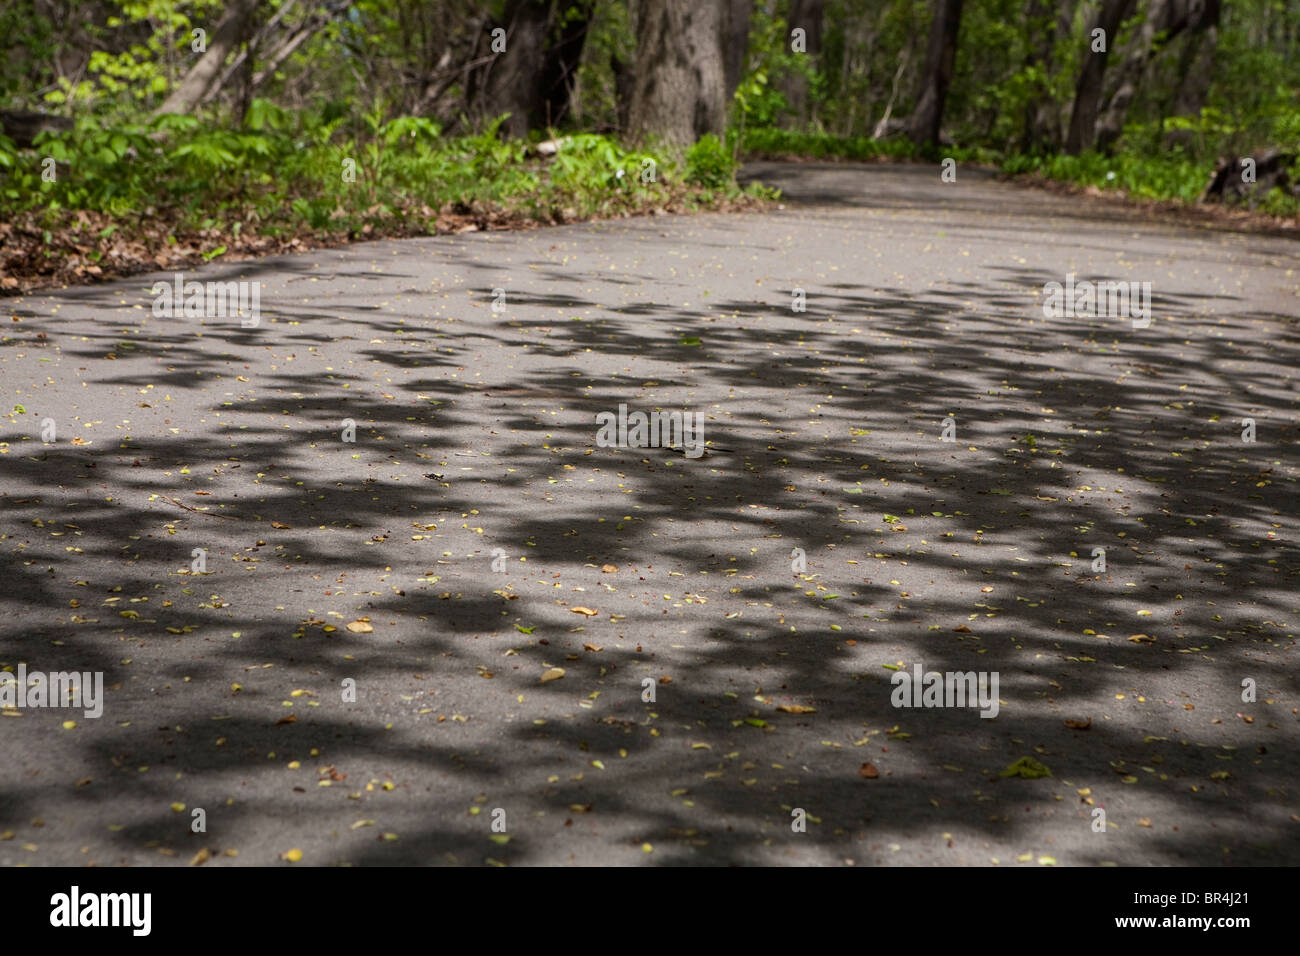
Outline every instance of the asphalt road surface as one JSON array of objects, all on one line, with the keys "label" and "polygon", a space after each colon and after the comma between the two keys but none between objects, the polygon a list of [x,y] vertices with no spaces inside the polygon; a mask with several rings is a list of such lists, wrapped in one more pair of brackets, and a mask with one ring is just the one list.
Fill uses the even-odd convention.
[{"label": "asphalt road surface", "polygon": [[[0,697],[0,865],[673,864],[970,865],[1294,864],[1300,860],[1296,369],[1300,364],[1300,243],[1152,221],[1131,210],[1019,188],[966,169],[944,184],[937,168],[762,164],[746,171],[787,190],[781,210],[644,219],[372,244],[191,270],[185,280],[260,282],[260,320],[153,315],[157,274],[8,301],[0,363],[0,550],[4,564],[0,667],[15,673]],[[700,413],[703,455],[598,442],[598,414]],[[1044,314],[1051,282],[1149,282],[1150,315]],[[103,673],[102,716],[41,704],[40,674]],[[896,707],[916,671],[973,676],[984,703],[939,693]]]}]

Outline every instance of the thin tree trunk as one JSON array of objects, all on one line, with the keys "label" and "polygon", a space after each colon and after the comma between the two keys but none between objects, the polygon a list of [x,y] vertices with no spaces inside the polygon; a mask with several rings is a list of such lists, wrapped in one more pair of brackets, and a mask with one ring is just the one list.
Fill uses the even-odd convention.
[{"label": "thin tree trunk", "polygon": [[1221,0],[1152,0],[1142,27],[1127,50],[1114,91],[1107,101],[1096,126],[1096,144],[1098,149],[1107,150],[1121,135],[1130,105],[1139,91],[1152,63],[1169,42],[1188,29],[1199,33],[1219,20]]},{"label": "thin tree trunk", "polygon": [[[1102,5],[1084,41],[1088,46],[1078,80],[1065,147],[1067,154],[1079,154],[1093,145],[1099,105],[1109,52],[1116,38],[1120,26],[1130,13],[1137,0],[1102,0]],[[1106,52],[1092,52],[1092,33],[1097,27],[1104,31]]]},{"label": "thin tree trunk", "polygon": [[963,0],[935,0],[927,57],[917,102],[909,122],[908,135],[916,145],[934,145],[938,143],[944,108],[954,69],[963,5]]},{"label": "thin tree trunk", "polygon": [[729,103],[743,78],[747,64],[750,23],[755,0],[727,0],[726,15],[723,34],[724,72],[725,93]]},{"label": "thin tree trunk", "polygon": [[576,81],[593,9],[592,0],[561,0],[557,13],[558,22],[545,47],[539,85],[540,96],[530,120],[532,128],[549,127],[560,123],[569,115]]},{"label": "thin tree trunk", "polygon": [[[1180,63],[1178,84],[1175,93],[1172,111],[1166,111],[1169,115],[1185,117],[1199,117],[1207,97],[1210,85],[1215,72],[1215,61],[1217,50],[1218,29],[1215,24],[1186,38],[1186,43]],[[1172,130],[1166,134],[1166,142],[1170,145],[1190,146],[1195,139],[1191,130]]]},{"label": "thin tree trunk", "polygon": [[208,37],[207,48],[177,87],[157,110],[158,114],[187,112],[202,100],[220,75],[226,59],[239,43],[261,0],[231,0],[225,14]]},{"label": "thin tree trunk", "polygon": [[[826,0],[790,0],[786,34],[783,41],[787,50],[791,49],[792,31],[798,28],[804,31],[805,53],[794,55],[807,57],[808,67],[815,72],[819,65],[822,43]],[[811,103],[808,78],[801,73],[791,72],[784,78],[783,89],[790,112],[790,120],[793,125],[801,127],[809,123]]]}]

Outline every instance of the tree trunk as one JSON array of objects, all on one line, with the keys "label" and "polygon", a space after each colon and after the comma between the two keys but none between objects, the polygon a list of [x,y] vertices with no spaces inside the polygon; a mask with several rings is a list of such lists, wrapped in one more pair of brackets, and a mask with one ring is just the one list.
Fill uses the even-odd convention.
[{"label": "tree trunk", "polygon": [[927,57],[916,106],[909,121],[908,135],[916,145],[937,145],[944,108],[953,73],[963,5],[963,0],[935,0]]},{"label": "tree trunk", "polygon": [[520,137],[527,135],[531,120],[538,114],[541,95],[539,80],[546,54],[545,44],[552,24],[553,4],[550,0],[512,0],[507,4],[501,26],[506,30],[506,48],[485,65],[486,77],[484,84],[485,110],[495,116],[508,111],[510,115],[501,128],[507,136]]},{"label": "tree trunk", "polygon": [[747,63],[750,22],[755,0],[727,0],[723,42],[725,95],[729,103],[743,78]]},{"label": "tree trunk", "polygon": [[1076,155],[1093,146],[1098,110],[1109,52],[1092,52],[1092,30],[1098,28],[1104,30],[1106,51],[1110,50],[1116,38],[1120,26],[1132,10],[1136,0],[1102,0],[1102,5],[1084,41],[1087,47],[1077,85],[1065,147],[1067,153]]},{"label": "tree trunk", "polygon": [[531,130],[544,128],[557,124],[567,115],[592,11],[592,0],[510,0],[500,26],[506,30],[506,50],[496,55],[486,55],[477,70],[479,74],[471,86],[471,99],[482,99],[478,111],[492,115],[511,114],[501,128],[508,136],[523,137]]},{"label": "tree trunk", "polygon": [[71,130],[75,125],[71,119],[40,112],[16,110],[0,110],[0,132],[12,140],[17,148],[31,148],[36,135],[41,132],[54,130],[61,131]]},{"label": "tree trunk", "polygon": [[[1180,62],[1178,83],[1175,91],[1172,111],[1166,111],[1166,115],[1185,117],[1198,117],[1204,105],[1215,70],[1218,30],[1217,25],[1212,25],[1203,31],[1199,31],[1186,38],[1186,42]],[[1175,145],[1190,146],[1195,139],[1192,130],[1171,130],[1166,135],[1166,143],[1171,146]]]},{"label": "tree trunk", "polygon": [[[786,50],[790,52],[793,39],[790,33],[797,28],[804,30],[805,52],[794,56],[806,57],[807,66],[814,73],[818,68],[821,54],[826,0],[790,0],[786,34],[783,40]],[[802,73],[790,72],[784,79],[782,86],[789,110],[789,118],[794,126],[803,127],[808,123],[810,116],[810,94],[808,78]]]},{"label": "tree trunk", "polygon": [[1121,135],[1130,105],[1137,94],[1152,63],[1169,42],[1185,31],[1190,31],[1198,35],[1208,28],[1217,25],[1220,15],[1220,0],[1152,0],[1146,19],[1127,51],[1115,89],[1109,98],[1096,127],[1097,149],[1107,150]]},{"label": "tree trunk", "polygon": [[187,112],[203,99],[220,75],[226,59],[243,37],[261,0],[231,0],[225,14],[207,39],[207,48],[177,87],[157,110],[158,114]]},{"label": "tree trunk", "polygon": [[532,128],[542,128],[558,124],[568,116],[593,9],[593,0],[560,0],[557,11],[557,22],[545,47],[539,87],[540,95],[535,112],[530,118]]},{"label": "tree trunk", "polygon": [[1020,146],[1022,152],[1032,153],[1044,148],[1054,148],[1059,137],[1059,123],[1055,121],[1055,105],[1050,94],[1053,58],[1057,36],[1057,30],[1061,17],[1053,8],[1053,0],[1028,0],[1026,14],[1031,40],[1026,54],[1025,68],[1037,70],[1041,78],[1035,89],[1036,96],[1026,103]]},{"label": "tree trunk", "polygon": [[637,39],[636,65],[630,78],[629,131],[635,139],[658,137],[675,146],[686,148],[706,133],[724,134],[726,100],[721,48],[722,0],[645,0],[634,7],[633,31]]}]

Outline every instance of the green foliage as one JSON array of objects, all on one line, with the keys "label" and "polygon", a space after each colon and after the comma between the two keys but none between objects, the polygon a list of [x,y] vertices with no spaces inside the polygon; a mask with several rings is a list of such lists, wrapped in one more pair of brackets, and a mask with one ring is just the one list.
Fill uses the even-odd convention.
[{"label": "green foliage", "polygon": [[723,190],[734,185],[737,164],[732,154],[718,137],[708,133],[686,151],[686,180],[712,190]]},{"label": "green foliage", "polygon": [[[681,185],[671,186],[675,171],[669,159],[648,151],[629,151],[608,137],[582,133],[565,139],[552,161],[535,158],[523,142],[499,139],[500,116],[478,135],[446,138],[436,122],[418,116],[382,120],[382,113],[368,113],[364,136],[342,135],[343,118],[329,119],[313,111],[291,112],[267,102],[253,100],[241,129],[229,129],[189,116],[163,115],[145,125],[106,127],[87,117],[66,133],[42,133],[34,150],[19,150],[0,136],[0,219],[32,210],[52,222],[67,211],[86,210],[130,219],[148,214],[167,219],[179,231],[205,229],[224,222],[257,222],[268,233],[302,230],[354,231],[368,224],[410,223],[418,232],[440,206],[493,209],[546,219],[637,212],[681,197]],[[692,184],[734,195],[732,157],[715,137],[693,150]],[[58,163],[56,182],[43,182],[41,160],[48,155]],[[354,183],[344,179],[348,159],[356,172]]]}]

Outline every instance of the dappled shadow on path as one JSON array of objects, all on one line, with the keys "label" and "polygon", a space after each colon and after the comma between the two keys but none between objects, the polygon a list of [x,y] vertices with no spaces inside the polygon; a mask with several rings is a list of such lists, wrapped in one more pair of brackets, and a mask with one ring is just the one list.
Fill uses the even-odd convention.
[{"label": "dappled shadow on path", "polygon": [[[1129,844],[1070,843],[1069,862],[1281,863],[1297,859],[1295,670],[1297,325],[1230,300],[1161,291],[1150,330],[1116,319],[1044,320],[1036,297],[1052,275],[1018,266],[996,270],[997,282],[925,291],[839,281],[811,296],[807,313],[780,314],[772,301],[723,298],[691,312],[646,300],[600,304],[562,274],[511,296],[511,319],[476,319],[415,334],[417,311],[283,306],[258,330],[158,327],[129,336],[107,318],[60,342],[60,361],[93,369],[100,384],[139,392],[153,423],[82,446],[41,443],[27,421],[3,435],[8,617],[0,627],[0,659],[42,670],[104,671],[114,706],[152,715],[63,742],[97,779],[67,798],[86,815],[123,798],[141,811],[110,839],[124,850],[177,840],[171,774],[137,772],[141,765],[183,772],[194,801],[268,771],[269,751],[327,765],[400,766],[429,802],[396,844],[374,839],[340,854],[356,863],[534,861],[556,842],[616,830],[622,846],[651,842],[672,862],[777,862],[793,838],[839,857],[890,861],[889,842],[922,836],[954,862],[988,862],[981,841],[1018,842],[1042,852],[1041,832],[1089,833],[1093,808],[1108,806]],[[594,417],[619,405],[703,411],[712,450],[702,458],[596,445]],[[969,709],[895,709],[889,665],[998,673],[1003,704],[994,720]],[[345,812],[353,780],[328,789],[307,786],[212,813],[211,840],[235,839],[254,818]],[[0,784],[0,824],[42,815],[47,792],[36,782]],[[7,350],[39,349],[60,335],[59,319],[29,311]],[[508,847],[484,843],[488,808],[548,822],[514,828]],[[1051,781],[1000,778],[999,770],[1028,755],[1051,767]],[[104,286],[65,297],[90,309],[116,309],[122,290]],[[335,690],[349,677],[383,703],[353,712]],[[328,367],[311,352],[349,341],[359,365]],[[55,725],[29,714],[13,732],[35,742]],[[277,677],[313,678],[316,710]],[[198,414],[161,420],[162,392]],[[191,547],[207,548],[210,574],[189,574]],[[452,789],[487,795],[477,821]],[[793,808],[815,817],[806,834],[791,835]],[[490,571],[494,547],[508,553],[507,573]],[[349,633],[352,617],[369,617],[374,633]],[[566,677],[541,685],[537,675],[558,664]],[[481,365],[477,356],[505,354],[515,365]],[[344,418],[356,423],[356,443],[339,440]],[[1254,419],[1258,441],[1242,441],[1242,418]],[[1245,679],[1258,686],[1258,702],[1242,703]]]}]

